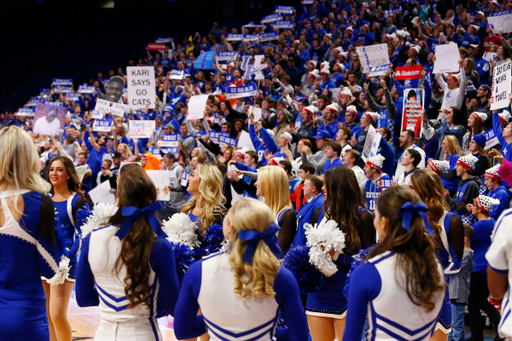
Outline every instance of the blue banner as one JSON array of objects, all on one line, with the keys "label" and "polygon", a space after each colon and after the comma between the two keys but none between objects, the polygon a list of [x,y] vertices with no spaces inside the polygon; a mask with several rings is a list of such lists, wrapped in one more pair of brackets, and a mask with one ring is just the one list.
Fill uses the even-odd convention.
[{"label": "blue banner", "polygon": [[219,144],[221,145],[226,144],[231,146],[236,147],[237,143],[237,140],[238,139],[229,137],[227,133],[224,133],[227,135],[221,135],[219,138]]},{"label": "blue banner", "polygon": [[280,13],[293,14],[294,6],[285,6],[277,5],[276,8],[275,12],[278,13]]},{"label": "blue banner", "polygon": [[95,89],[95,87],[94,86],[80,85],[78,91],[78,92],[83,93],[93,93]]},{"label": "blue banner", "polygon": [[21,107],[23,108],[18,108],[20,109],[16,112],[16,116],[18,116],[33,117],[35,114],[35,109],[32,107]]},{"label": "blue banner", "polygon": [[275,40],[279,39],[278,38],[278,32],[274,32],[276,31],[273,32],[260,34],[260,41],[263,42]]},{"label": "blue banner", "polygon": [[237,52],[235,51],[223,51],[218,53],[216,57],[218,61],[231,61],[237,59]]},{"label": "blue banner", "polygon": [[270,15],[266,16],[265,16],[261,22],[264,23],[273,22],[278,20],[282,20],[282,16],[278,13]]},{"label": "blue banner", "polygon": [[55,85],[54,87],[54,91],[57,92],[64,92],[62,93],[72,92],[72,86],[64,85]]},{"label": "blue banner", "polygon": [[72,79],[66,79],[54,78],[53,81],[52,85],[72,85]]},{"label": "blue banner", "polygon": [[259,39],[259,35],[257,34],[253,35],[247,34],[243,34],[243,37],[244,41],[248,41],[252,42],[260,40]]},{"label": "blue banner", "polygon": [[231,99],[234,98],[239,98],[255,96],[257,95],[257,85],[253,83],[250,83],[245,86],[237,87],[228,87],[226,90],[226,97]]},{"label": "blue banner", "polygon": [[275,21],[273,27],[276,28],[285,28],[283,29],[289,28],[293,28],[293,21],[291,20],[283,20],[279,21]]},{"label": "blue banner", "polygon": [[160,38],[160,37],[156,39],[156,43],[165,44],[165,43],[169,43],[173,40],[172,39],[171,37],[164,38]]},{"label": "blue banner", "polygon": [[112,121],[110,120],[96,119],[94,122],[93,127],[93,131],[98,131],[109,132],[111,131]]},{"label": "blue banner", "polygon": [[172,70],[170,75],[169,78],[169,79],[182,80],[184,76],[184,70]]},{"label": "blue banner", "polygon": [[228,34],[227,39],[227,41],[241,41],[243,37],[243,34]]}]

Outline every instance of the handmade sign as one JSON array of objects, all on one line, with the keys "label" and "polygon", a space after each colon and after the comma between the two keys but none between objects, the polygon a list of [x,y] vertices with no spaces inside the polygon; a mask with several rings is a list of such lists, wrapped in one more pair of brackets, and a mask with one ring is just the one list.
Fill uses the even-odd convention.
[{"label": "handmade sign", "polygon": [[138,109],[144,109],[148,104],[150,109],[154,109],[155,107],[156,92],[155,83],[155,74],[153,66],[139,66],[133,67],[127,67],[128,93],[128,105],[133,108]]},{"label": "handmade sign", "polygon": [[490,109],[495,110],[509,106],[509,101],[508,97],[511,92],[511,69],[512,63],[509,59],[509,61],[503,64],[495,66],[493,72],[492,90],[491,101],[491,105]]},{"label": "handmade sign", "polygon": [[390,64],[388,53],[388,49],[387,44],[376,44],[378,45],[364,46],[360,47],[356,47],[356,51],[360,59],[363,69],[363,73],[369,73],[371,67],[375,67],[382,66]]},{"label": "handmade sign", "polygon": [[150,138],[155,130],[155,122],[154,120],[144,121],[130,120],[129,123],[129,134],[130,138]]}]

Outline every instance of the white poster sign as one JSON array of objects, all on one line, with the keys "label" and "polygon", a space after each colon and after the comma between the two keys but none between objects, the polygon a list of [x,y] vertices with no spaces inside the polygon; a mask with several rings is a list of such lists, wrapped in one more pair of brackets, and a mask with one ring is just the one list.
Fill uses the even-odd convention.
[{"label": "white poster sign", "polygon": [[369,73],[371,67],[375,67],[380,66],[387,65],[390,63],[387,44],[382,44],[372,45],[370,46],[356,47],[356,51],[360,59],[363,69],[363,73]]},{"label": "white poster sign", "polygon": [[240,138],[239,138],[237,147],[247,147],[249,150],[256,151],[250,137],[250,134],[247,132],[243,130],[241,132]]},{"label": "white poster sign", "polygon": [[150,138],[155,130],[155,121],[152,120],[146,121],[129,120],[129,134],[130,138]]},{"label": "white poster sign", "polygon": [[119,116],[124,117],[125,110],[126,106],[124,104],[111,102],[106,100],[100,99],[98,99],[96,103],[95,110],[106,114],[111,114],[115,116]]},{"label": "white poster sign", "polygon": [[258,121],[262,119],[262,109],[258,107],[256,107],[250,106],[249,111],[249,112],[253,114],[254,118],[254,121]]},{"label": "white poster sign", "polygon": [[511,68],[512,62],[510,61],[495,67],[493,73],[492,90],[491,105],[490,110],[496,110],[502,108],[508,107],[509,103],[508,97],[511,92]]},{"label": "white poster sign", "polygon": [[[370,124],[369,129],[366,138],[363,150],[361,157],[366,164],[367,160],[371,158],[371,154],[373,147],[374,141],[378,135],[381,136],[377,133],[375,128],[371,125]],[[379,145],[380,143],[380,137],[379,139]]]},{"label": "white poster sign", "polygon": [[170,201],[170,191],[169,189],[171,173],[169,170],[147,170],[146,172],[149,177],[153,182],[156,188],[157,194],[157,200],[162,201]]},{"label": "white poster sign", "polygon": [[188,106],[188,111],[187,120],[192,120],[201,119],[204,117],[204,113],[206,106],[206,102],[208,98],[209,95],[199,95],[195,96],[191,96],[190,99]]},{"label": "white poster sign", "polygon": [[128,92],[128,105],[133,108],[138,109],[144,109],[148,103],[150,109],[154,109],[156,96],[155,79],[154,66],[134,67],[132,66],[127,68]]},{"label": "white poster sign", "polygon": [[110,192],[111,187],[109,181],[104,181],[104,182],[100,184],[96,187],[94,188],[88,193],[92,200],[95,205],[99,203],[114,205],[115,205],[116,199],[116,198],[115,194]]},{"label": "white poster sign", "polygon": [[459,65],[458,63],[460,59],[459,49],[457,44],[453,44],[449,44],[437,45],[435,51],[436,59],[434,63],[433,73],[454,72],[459,72]]},{"label": "white poster sign", "polygon": [[504,11],[496,12],[491,14],[487,19],[490,27],[495,34],[498,34],[501,30],[501,32],[506,33],[512,32],[512,17],[511,10],[506,10]]}]

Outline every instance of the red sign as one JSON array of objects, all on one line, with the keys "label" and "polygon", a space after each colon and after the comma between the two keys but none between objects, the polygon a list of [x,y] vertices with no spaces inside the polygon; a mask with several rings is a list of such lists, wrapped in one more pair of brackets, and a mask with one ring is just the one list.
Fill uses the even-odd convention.
[{"label": "red sign", "polygon": [[147,49],[150,50],[165,50],[165,44],[161,44],[149,43]]},{"label": "red sign", "polygon": [[395,80],[420,79],[421,75],[422,67],[421,65],[415,65],[417,66],[405,67],[397,67],[396,69],[395,76]]}]

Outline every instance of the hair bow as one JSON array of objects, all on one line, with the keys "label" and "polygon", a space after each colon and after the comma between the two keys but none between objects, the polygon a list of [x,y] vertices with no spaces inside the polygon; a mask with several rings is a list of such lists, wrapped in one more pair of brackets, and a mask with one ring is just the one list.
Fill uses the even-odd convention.
[{"label": "hair bow", "polygon": [[276,233],[280,230],[280,228],[274,221],[267,230],[262,233],[254,230],[243,230],[239,231],[239,239],[243,241],[247,241],[249,242],[242,261],[247,263],[252,264],[252,259],[259,241],[262,240],[266,243],[272,252],[277,256],[280,254],[280,251],[272,237],[275,237]]},{"label": "hair bow", "polygon": [[154,213],[158,211],[162,208],[160,201],[155,201],[154,203],[147,206],[141,209],[134,206],[122,207],[122,216],[126,217],[120,229],[117,231],[116,236],[122,240],[126,235],[135,221],[142,215],[147,219],[150,225],[155,232],[159,238],[167,238],[167,236],[163,230],[162,231],[161,225]]},{"label": "hair bow", "polygon": [[402,223],[404,228],[408,231],[410,231],[413,217],[414,213],[418,213],[422,218],[424,222],[426,230],[432,235],[434,234],[430,225],[428,221],[426,213],[429,209],[421,200],[415,206],[412,202],[408,202],[402,205],[399,212],[399,216],[402,217]]}]

